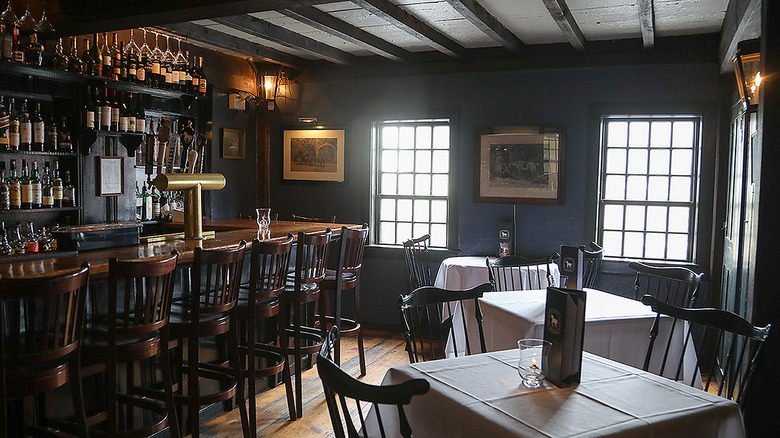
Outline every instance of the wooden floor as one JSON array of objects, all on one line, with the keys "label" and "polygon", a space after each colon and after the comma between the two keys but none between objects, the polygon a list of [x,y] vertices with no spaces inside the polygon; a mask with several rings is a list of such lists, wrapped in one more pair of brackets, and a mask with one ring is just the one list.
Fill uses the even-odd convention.
[{"label": "wooden floor", "polygon": [[[257,396],[257,437],[287,438],[294,437],[334,437],[316,367],[303,372],[303,418],[290,422],[288,412],[284,386],[280,385],[275,388],[265,391]],[[389,367],[409,363],[403,344],[403,340],[400,335],[375,332],[365,332],[364,339],[367,373],[361,380],[367,383],[379,384]],[[238,409],[220,416],[202,425],[200,431],[202,437],[241,437],[241,425]],[[342,368],[352,375],[358,377],[359,367],[356,342],[354,338],[346,337],[341,340]]]}]

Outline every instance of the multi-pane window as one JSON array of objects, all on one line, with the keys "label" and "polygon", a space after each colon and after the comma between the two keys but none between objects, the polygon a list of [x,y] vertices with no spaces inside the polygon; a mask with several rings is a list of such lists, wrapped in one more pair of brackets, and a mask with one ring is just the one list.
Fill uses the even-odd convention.
[{"label": "multi-pane window", "polygon": [[654,260],[693,261],[695,242],[695,232],[701,127],[701,118],[694,116],[664,116],[620,117],[608,116],[602,118],[601,173],[599,192],[599,236],[607,257]]},{"label": "multi-pane window", "polygon": [[374,161],[372,174],[374,178],[373,207],[375,242],[379,244],[399,245],[411,238],[431,234],[430,246],[447,248],[448,236],[450,149],[450,128],[448,119],[428,119],[424,120],[389,120],[374,124]]}]

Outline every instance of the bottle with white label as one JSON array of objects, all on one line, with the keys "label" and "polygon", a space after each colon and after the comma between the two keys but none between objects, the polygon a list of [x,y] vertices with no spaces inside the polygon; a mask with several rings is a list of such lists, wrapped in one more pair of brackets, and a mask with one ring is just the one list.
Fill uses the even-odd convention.
[{"label": "bottle with white label", "polygon": [[30,116],[28,112],[27,103],[27,99],[22,100],[22,107],[21,107],[19,120],[20,126],[20,149],[29,151],[31,147],[32,139],[32,122]]},{"label": "bottle with white label", "polygon": [[42,199],[43,191],[42,183],[38,175],[38,163],[33,161],[33,166],[30,178],[30,183],[32,190],[32,208],[41,208],[43,203]]},{"label": "bottle with white label", "polygon": [[45,124],[41,112],[41,104],[39,102],[35,104],[35,110],[31,116],[32,126],[32,144],[31,150],[38,151],[44,151],[45,131]]},{"label": "bottle with white label", "polygon": [[108,131],[111,126],[112,112],[111,101],[108,95],[108,88],[104,87],[103,91],[103,97],[100,103],[101,115],[100,129]]}]

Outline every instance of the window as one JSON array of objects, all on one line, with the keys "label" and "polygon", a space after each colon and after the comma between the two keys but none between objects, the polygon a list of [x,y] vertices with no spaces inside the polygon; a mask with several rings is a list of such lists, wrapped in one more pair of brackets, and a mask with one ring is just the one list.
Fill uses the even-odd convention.
[{"label": "window", "polygon": [[398,245],[411,238],[431,234],[430,246],[444,248],[448,246],[448,228],[450,204],[449,190],[450,180],[450,119],[427,119],[423,120],[389,120],[373,124],[373,178],[372,215],[374,222],[374,242],[379,244]]},{"label": "window", "polygon": [[692,262],[694,258],[698,179],[701,136],[701,116],[604,116],[601,120],[601,166],[599,192],[598,233],[607,257]]}]

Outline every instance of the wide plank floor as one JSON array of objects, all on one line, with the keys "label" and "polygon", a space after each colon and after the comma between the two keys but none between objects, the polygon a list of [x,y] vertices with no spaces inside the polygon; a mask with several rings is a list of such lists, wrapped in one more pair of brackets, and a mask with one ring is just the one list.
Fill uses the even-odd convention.
[{"label": "wide plank floor", "polygon": [[[298,437],[334,437],[321,384],[315,367],[303,372],[303,418],[293,421],[289,420],[285,389],[283,384],[257,395],[257,437],[287,438]],[[367,373],[361,380],[367,383],[379,384],[389,367],[409,363],[401,334],[365,331],[364,339]],[[241,437],[241,425],[238,410],[235,409],[202,425],[200,431],[202,437]],[[355,377],[359,375],[359,367],[356,338],[346,337],[341,340],[342,368]]]}]

